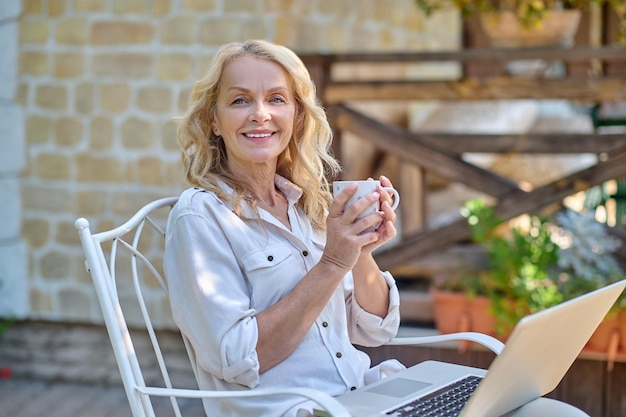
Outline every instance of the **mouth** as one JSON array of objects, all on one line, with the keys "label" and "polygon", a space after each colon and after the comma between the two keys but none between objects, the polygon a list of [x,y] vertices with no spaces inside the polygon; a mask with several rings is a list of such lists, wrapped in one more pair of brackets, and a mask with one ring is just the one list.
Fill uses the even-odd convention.
[{"label": "mouth", "polygon": [[244,133],[243,135],[248,138],[251,139],[264,139],[268,138],[274,134],[274,132],[251,132],[249,133]]}]

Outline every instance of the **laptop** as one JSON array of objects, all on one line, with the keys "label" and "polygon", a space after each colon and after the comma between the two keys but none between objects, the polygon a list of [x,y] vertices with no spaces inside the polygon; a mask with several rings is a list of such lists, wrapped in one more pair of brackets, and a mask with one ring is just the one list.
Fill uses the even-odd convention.
[{"label": "laptop", "polygon": [[[626,286],[626,279],[523,318],[516,326],[501,353],[492,362],[488,370],[435,361],[425,361],[375,383],[337,397],[338,401],[343,404],[353,417],[394,416],[412,415],[411,409],[418,406],[411,403],[427,400],[435,394],[447,390],[449,386],[470,379],[470,383],[477,383],[477,387],[470,389],[468,400],[459,405],[457,411],[448,415],[463,417],[499,417],[554,390],[591,336]],[[325,411],[315,410],[315,416],[326,416]],[[414,415],[427,415],[420,412]]]}]

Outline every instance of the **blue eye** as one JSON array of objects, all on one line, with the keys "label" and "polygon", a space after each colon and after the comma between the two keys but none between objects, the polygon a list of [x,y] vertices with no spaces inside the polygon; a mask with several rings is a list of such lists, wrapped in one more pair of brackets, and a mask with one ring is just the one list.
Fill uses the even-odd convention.
[{"label": "blue eye", "polygon": [[236,99],[231,103],[234,104],[244,104],[245,102],[246,101],[242,98],[238,98]]},{"label": "blue eye", "polygon": [[273,96],[270,100],[270,102],[277,103],[284,103],[286,102],[282,97],[278,96],[274,97]]}]

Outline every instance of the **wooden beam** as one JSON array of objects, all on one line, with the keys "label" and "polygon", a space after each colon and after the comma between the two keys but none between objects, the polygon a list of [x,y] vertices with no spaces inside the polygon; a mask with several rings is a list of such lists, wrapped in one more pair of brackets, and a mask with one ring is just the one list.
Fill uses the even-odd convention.
[{"label": "wooden beam", "polygon": [[430,133],[412,133],[410,137],[419,139],[426,143],[433,143],[454,153],[459,154],[467,152],[512,153],[551,153],[558,154],[581,153],[602,153],[611,151],[626,145],[626,134],[569,134],[565,133],[543,134],[456,134]]},{"label": "wooden beam", "polygon": [[[586,169],[574,173],[528,192],[518,189],[499,199],[494,209],[495,213],[505,221],[525,213],[537,213],[543,208],[577,192],[582,191],[608,180],[626,175],[626,148],[622,148],[619,152],[608,159]],[[400,243],[392,247],[376,252],[375,256],[379,266],[384,270],[408,263],[426,254],[443,250],[454,244],[469,240],[471,236],[471,232],[464,218],[433,230],[427,230],[414,235],[405,237]]]},{"label": "wooden beam", "polygon": [[538,59],[551,61],[558,60],[569,62],[582,62],[597,59],[605,61],[626,61],[626,47],[613,45],[601,47],[592,47],[578,46],[574,48],[522,48],[510,49],[488,48],[479,48],[449,51],[358,53],[314,54],[302,53],[298,54],[305,64],[340,63],[381,63],[404,62],[443,62],[447,61],[462,62],[493,61],[505,62],[519,60],[534,60]]},{"label": "wooden beam", "polygon": [[374,143],[379,147],[397,157],[402,161],[415,163],[429,171],[451,180],[460,182],[470,187],[493,196],[503,195],[518,188],[515,182],[466,162],[455,156],[421,142],[418,137],[414,137],[404,130],[383,123],[370,118],[344,105],[338,105],[333,111],[338,130],[346,130]]},{"label": "wooden beam", "polygon": [[622,101],[626,99],[626,77],[607,77],[599,79],[585,78],[545,79],[529,77],[517,77],[495,76],[497,77],[479,78],[474,77],[453,81],[391,81],[329,82],[324,90],[323,99],[325,103],[332,104],[356,100],[440,100],[444,101],[461,100],[487,100],[498,99],[502,100],[523,99],[562,99],[587,103]]}]

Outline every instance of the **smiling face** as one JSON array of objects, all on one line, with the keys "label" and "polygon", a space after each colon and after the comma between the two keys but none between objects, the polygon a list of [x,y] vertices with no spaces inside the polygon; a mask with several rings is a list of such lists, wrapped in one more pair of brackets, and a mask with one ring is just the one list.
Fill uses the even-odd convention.
[{"label": "smiling face", "polygon": [[261,166],[275,169],[278,156],[284,151],[292,137],[295,113],[295,98],[289,77],[282,67],[271,61],[249,56],[242,56],[235,59],[225,66],[222,75],[221,84],[216,103],[215,119],[212,125],[215,134],[223,137],[228,157],[228,165],[233,173],[242,170],[256,170]]}]

